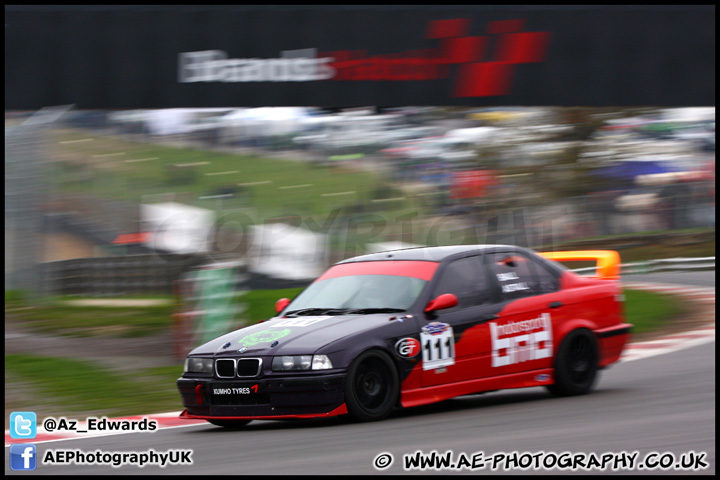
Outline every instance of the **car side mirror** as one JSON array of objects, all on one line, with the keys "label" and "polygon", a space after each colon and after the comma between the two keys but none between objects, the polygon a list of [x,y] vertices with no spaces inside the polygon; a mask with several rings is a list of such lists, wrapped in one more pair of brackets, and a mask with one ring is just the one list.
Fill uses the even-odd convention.
[{"label": "car side mirror", "polygon": [[290,301],[290,299],[286,298],[282,298],[277,301],[275,305],[275,309],[276,313],[280,313],[282,311],[289,305]]},{"label": "car side mirror", "polygon": [[439,295],[428,303],[424,311],[426,312],[430,312],[443,309],[452,308],[458,304],[458,299],[456,295],[449,293]]}]

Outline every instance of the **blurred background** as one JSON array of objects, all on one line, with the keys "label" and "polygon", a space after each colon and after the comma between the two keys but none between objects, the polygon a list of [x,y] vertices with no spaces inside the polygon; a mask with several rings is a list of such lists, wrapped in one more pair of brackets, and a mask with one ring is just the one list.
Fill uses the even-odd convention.
[{"label": "blurred background", "polygon": [[[109,295],[172,291],[172,284],[183,271],[210,260],[242,262],[255,282],[308,281],[335,262],[353,255],[403,246],[475,243],[509,243],[545,250],[589,238],[638,235],[653,232],[714,231],[715,221],[715,108],[454,108],[431,107],[324,109],[303,106],[229,109],[172,109],[120,111],[6,112],[5,249],[6,288],[41,295]],[[153,274],[141,273],[134,262],[143,261]],[[49,124],[37,119],[52,114]]]},{"label": "blurred background", "polygon": [[[715,108],[641,108],[507,107],[487,108],[429,107],[324,109],[307,107],[265,107],[228,109],[161,109],[155,110],[6,112],[5,267],[6,290],[25,292],[34,301],[57,295],[97,297],[152,294],[191,296],[183,282],[206,285],[211,293],[234,281],[232,291],[302,287],[335,262],[363,253],[415,246],[487,243],[516,244],[544,251],[588,244],[617,248],[652,246],[663,257],[662,245],[701,245],[715,239]],[[676,257],[711,256],[715,252],[681,250]],[[232,277],[198,276],[196,271],[232,271]]]}]

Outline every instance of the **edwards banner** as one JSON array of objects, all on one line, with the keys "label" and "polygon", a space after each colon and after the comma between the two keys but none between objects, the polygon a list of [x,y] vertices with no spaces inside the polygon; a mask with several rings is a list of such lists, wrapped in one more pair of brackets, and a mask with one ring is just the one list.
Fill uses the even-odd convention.
[{"label": "edwards banner", "polygon": [[508,105],[601,106],[624,105],[715,106],[715,6],[704,6],[470,6],[367,5],[363,6],[5,6],[5,110],[29,110],[47,106],[72,104],[81,109],[272,106],[350,106],[455,105],[474,106]]}]

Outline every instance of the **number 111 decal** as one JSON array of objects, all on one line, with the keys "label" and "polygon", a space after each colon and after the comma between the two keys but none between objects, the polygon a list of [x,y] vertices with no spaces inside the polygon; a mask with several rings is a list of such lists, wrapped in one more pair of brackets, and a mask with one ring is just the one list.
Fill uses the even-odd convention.
[{"label": "number 111 decal", "polygon": [[452,327],[447,324],[437,322],[433,322],[423,327],[420,336],[422,348],[423,362],[423,370],[429,370],[454,365],[454,337]]}]

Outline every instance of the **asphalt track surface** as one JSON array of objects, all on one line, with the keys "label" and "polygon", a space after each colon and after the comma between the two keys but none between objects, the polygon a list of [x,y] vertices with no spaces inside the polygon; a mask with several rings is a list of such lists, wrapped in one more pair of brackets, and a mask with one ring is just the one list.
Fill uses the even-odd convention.
[{"label": "asphalt track surface", "polygon": [[[34,472],[10,471],[7,452],[5,473],[23,475],[200,474],[204,475],[343,474],[463,473],[480,474],[715,474],[715,345],[713,341],[673,352],[618,364],[602,372],[594,393],[580,397],[554,398],[542,388],[510,390],[457,398],[437,404],[397,411],[385,421],[363,424],[353,423],[343,417],[297,421],[254,421],[241,431],[230,431],[207,424],[165,429],[153,432],[126,434],[37,444],[37,455],[42,459],[47,450],[74,449],[86,452],[143,452],[151,450],[164,452],[170,449],[191,450],[192,465],[158,467],[149,464],[142,468],[132,465],[117,468],[107,465],[39,465]],[[539,453],[560,454],[637,454],[635,465],[647,460],[700,457],[708,467],[700,470],[652,469],[560,470],[556,469],[522,470],[520,462],[524,453]],[[404,470],[404,457],[419,451],[426,454],[451,452],[454,462],[464,453],[469,460],[482,451],[484,460],[505,453],[519,461],[502,464],[493,472],[490,462],[476,470]],[[632,276],[631,280],[707,286],[714,286],[714,271],[685,274],[657,274],[645,277]],[[390,453],[395,460],[387,469],[377,470],[373,463],[380,453]]]}]

